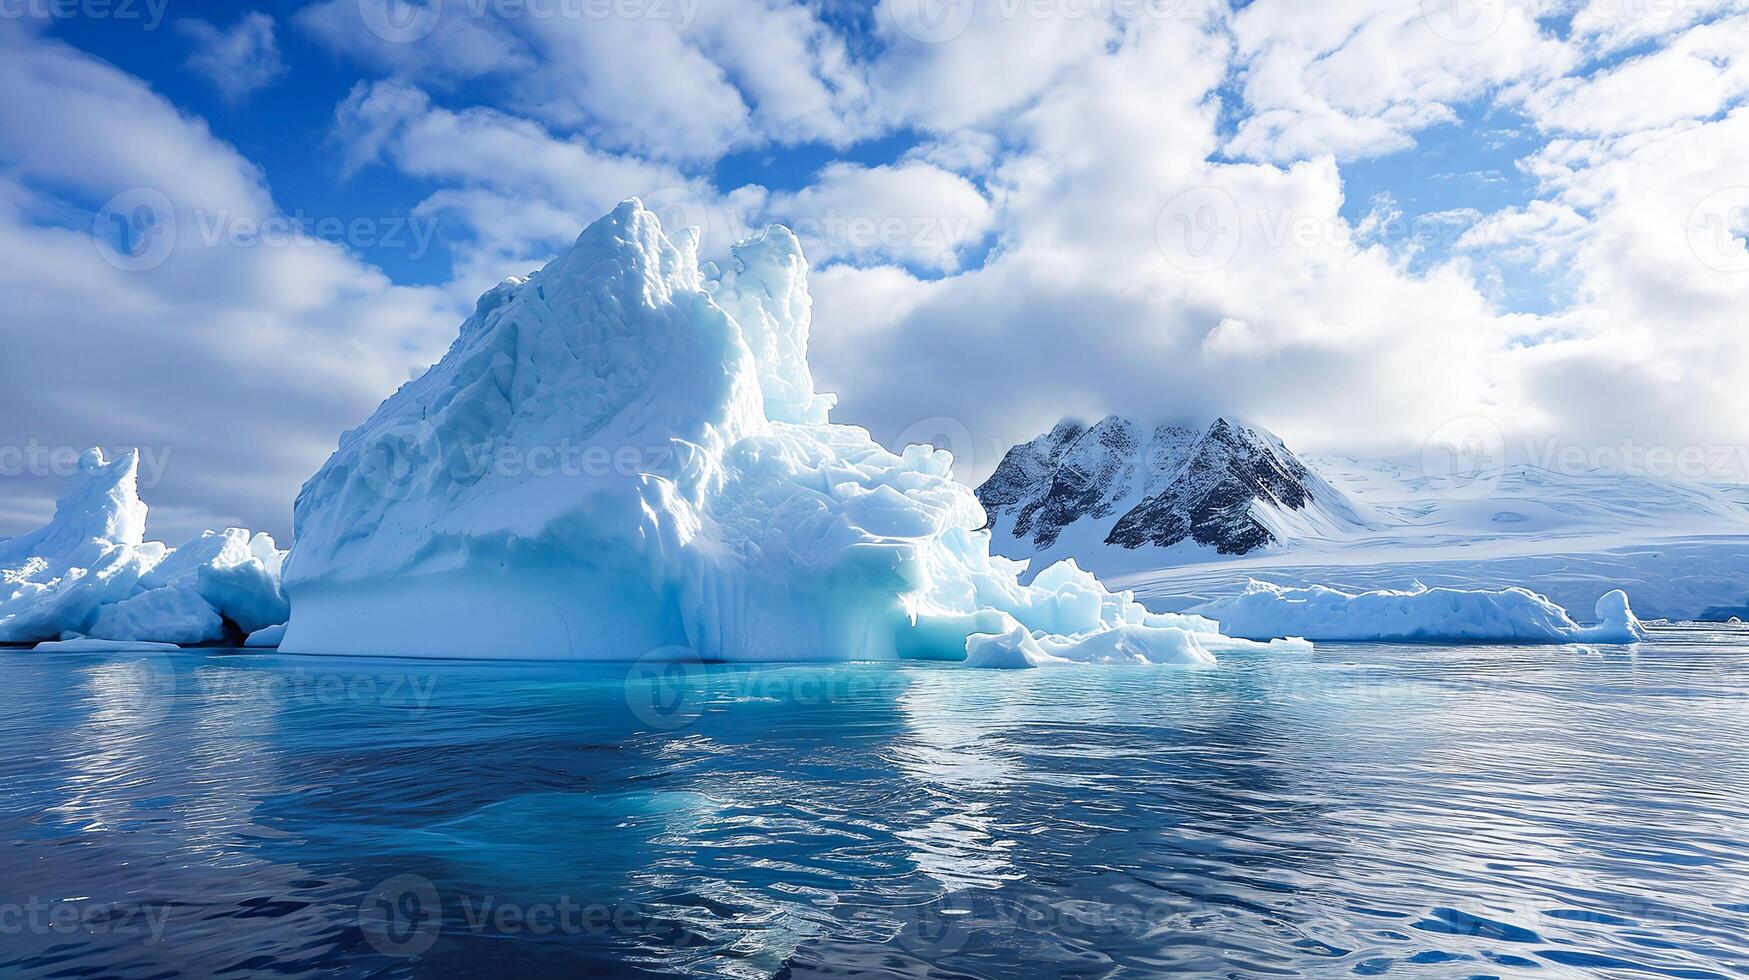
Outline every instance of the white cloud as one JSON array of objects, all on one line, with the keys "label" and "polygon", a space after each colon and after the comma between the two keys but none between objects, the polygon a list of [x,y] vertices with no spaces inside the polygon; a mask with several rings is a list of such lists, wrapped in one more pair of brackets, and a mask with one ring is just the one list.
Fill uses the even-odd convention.
[{"label": "white cloud", "polygon": [[990,203],[967,179],[920,161],[872,168],[837,162],[823,170],[812,184],[797,192],[774,196],[766,211],[770,218],[790,225],[801,237],[814,262],[842,258],[865,262],[888,261],[944,271],[958,269],[961,253],[981,241],[990,228],[994,216]]},{"label": "white cloud", "polygon": [[[684,0],[610,7],[582,3],[438,5],[428,21],[416,19],[405,32],[379,26],[408,20],[397,0],[325,0],[300,12],[298,24],[334,51],[434,90],[477,79],[497,89],[502,107],[608,150],[682,163],[711,160],[732,149],[766,141],[789,143],[817,140],[840,145],[878,131],[865,78],[840,37],[825,27],[810,8],[781,0]],[[630,16],[605,15],[624,8]]]},{"label": "white cloud", "polygon": [[1557,75],[1572,61],[1570,50],[1541,31],[1531,4],[1473,4],[1467,0],[1451,2],[1498,13],[1498,21],[1471,35],[1437,3],[1403,3],[1398,0],[1353,0],[1339,4],[1308,4],[1291,0],[1257,0],[1235,15],[1232,27],[1245,102],[1250,111],[1227,146],[1229,153],[1260,160],[1289,161],[1330,153],[1342,158],[1373,156],[1410,147],[1416,130],[1457,119],[1453,107],[1516,80]]},{"label": "white cloud", "polygon": [[1525,109],[1544,130],[1595,135],[1614,135],[1661,127],[1683,119],[1706,119],[1749,94],[1749,14],[1725,19],[1689,30],[1658,50],[1589,75],[1566,77],[1527,91],[1522,100]]},{"label": "white cloud", "polygon": [[[1058,82],[1061,74],[1096,57],[1125,30],[1124,18],[1112,16],[1114,7],[1133,7],[1129,4],[996,2],[939,4],[932,0],[882,0],[874,10],[875,27],[888,47],[872,66],[873,83],[889,111],[928,130],[946,132],[987,123],[1024,106]],[[1209,15],[1212,4],[1141,4],[1150,11],[1143,18],[1153,20],[1155,11],[1194,23]]]},{"label": "white cloud", "polygon": [[1730,13],[1749,11],[1749,0],[1587,0],[1574,12],[1570,27],[1573,41],[1593,54],[1606,55],[1655,38],[1665,37]]},{"label": "white cloud", "polygon": [[599,150],[582,139],[558,137],[537,123],[492,109],[478,107],[455,111],[436,106],[425,92],[400,81],[358,84],[336,111],[334,137],[351,169],[378,161],[411,175],[452,185],[429,196],[417,209],[421,215],[437,218],[464,253],[458,281],[483,290],[509,271],[544,262],[591,221],[627,197],[640,196],[671,221],[700,225],[708,231],[706,246],[721,251],[749,226],[747,216],[763,197],[760,191],[724,198],[702,181],[685,176],[671,165]]},{"label": "white cloud", "polygon": [[194,49],[187,61],[188,67],[207,77],[227,99],[236,103],[284,74],[285,69],[274,33],[273,18],[258,12],[244,14],[229,30],[221,30],[206,20],[184,19],[176,22],[177,29],[194,44]]},{"label": "white cloud", "polygon": [[[538,63],[522,40],[492,21],[470,18],[466,4],[451,4],[445,14],[426,20],[424,10],[444,11],[442,3],[419,8],[401,0],[320,0],[298,11],[294,22],[310,36],[336,53],[417,82],[447,86],[493,74],[511,74],[536,70]],[[405,25],[405,31],[396,33],[395,25]]]},{"label": "white cloud", "polygon": [[[278,214],[258,168],[136,79],[58,43],[0,30],[0,152],[14,163],[0,184],[0,254],[0,338],[10,373],[31,383],[0,387],[1,442],[53,446],[142,445],[169,455],[162,482],[146,491],[160,518],[153,530],[168,537],[232,520],[286,532],[294,490],[333,448],[338,434],[444,346],[462,307],[440,291],[400,287],[338,246],[305,240],[240,247],[223,235],[209,245],[202,229],[270,219]],[[92,233],[109,229],[108,218],[144,231],[142,256],[160,263],[131,271],[107,260]],[[55,480],[46,476],[28,485],[9,486],[9,495],[45,499],[60,491]]]}]

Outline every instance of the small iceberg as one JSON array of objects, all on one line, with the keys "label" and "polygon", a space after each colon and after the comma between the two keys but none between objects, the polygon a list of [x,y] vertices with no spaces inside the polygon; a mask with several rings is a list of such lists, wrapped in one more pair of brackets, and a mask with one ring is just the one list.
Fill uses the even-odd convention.
[{"label": "small iceberg", "polygon": [[1645,639],[1646,628],[1632,612],[1626,594],[1617,589],[1602,596],[1595,605],[1596,624],[1578,625],[1563,608],[1526,589],[1476,590],[1420,587],[1404,591],[1385,590],[1351,593],[1323,586],[1286,587],[1253,580],[1242,594],[1197,605],[1191,612],[1219,621],[1225,633],[1258,640],[1280,637],[1295,637],[1318,641],[1487,642],[1549,644],[1579,643],[1628,644]]},{"label": "small iceberg", "polygon": [[35,645],[32,650],[42,652],[91,653],[146,652],[177,652],[182,648],[172,643],[104,640],[86,637],[79,637],[61,640],[45,641]]},{"label": "small iceberg", "polygon": [[250,648],[271,648],[279,646],[283,640],[286,630],[285,623],[260,629],[247,635],[244,646]]},{"label": "small iceberg", "polygon": [[[145,540],[147,507],[137,494],[138,453],[126,452],[110,462],[98,448],[82,455],[77,473],[49,523],[36,531],[0,543],[0,643],[37,643],[76,633],[90,639],[70,641],[164,644],[210,643],[285,621],[290,610],[279,580],[285,553],[277,549],[271,536],[237,528],[206,532],[177,548]],[[37,649],[70,649],[50,644]]]}]

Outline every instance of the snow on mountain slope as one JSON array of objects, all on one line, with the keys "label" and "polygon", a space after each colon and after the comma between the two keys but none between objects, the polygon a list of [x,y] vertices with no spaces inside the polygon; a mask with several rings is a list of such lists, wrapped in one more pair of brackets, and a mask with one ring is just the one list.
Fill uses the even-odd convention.
[{"label": "snow on mountain slope", "polygon": [[269,536],[237,529],[207,533],[175,549],[145,539],[147,508],[138,495],[138,455],[130,451],[109,462],[94,448],[80,458],[79,469],[50,522],[41,529],[0,543],[0,642],[19,643],[54,640],[66,633],[87,634],[101,640],[200,643],[224,639],[227,620],[242,631],[285,621],[288,610],[279,582],[280,553]]},{"label": "snow on mountain slope", "polygon": [[1048,433],[1012,449],[977,493],[989,516],[995,550],[1005,555],[1044,563],[1067,556],[1100,573],[1177,564],[1211,555],[1242,555],[1308,540],[1347,537],[1369,526],[1362,510],[1304,465],[1275,436],[1261,429],[1217,418],[1205,431],[1167,424],[1148,430],[1127,419],[1112,415],[1090,427],[1066,419]]},{"label": "snow on mountain slope", "polygon": [[1233,559],[1215,556],[1195,565],[1179,563],[1117,576],[1113,580],[1164,608],[1186,608],[1245,591],[1253,578],[1292,586],[1329,585],[1352,591],[1438,587],[1464,589],[1524,586],[1568,608],[1585,608],[1610,589],[1625,588],[1641,616],[1672,619],[1725,618],[1749,608],[1749,517],[1744,488],[1605,473],[1565,473],[1530,465],[1506,467],[1480,486],[1455,489],[1414,462],[1314,457],[1306,463],[1375,519],[1372,527],[1345,537],[1300,540],[1290,549]]}]

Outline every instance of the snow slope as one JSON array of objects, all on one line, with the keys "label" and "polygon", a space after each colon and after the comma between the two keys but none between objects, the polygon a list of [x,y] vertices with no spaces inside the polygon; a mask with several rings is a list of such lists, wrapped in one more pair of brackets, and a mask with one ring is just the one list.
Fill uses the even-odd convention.
[{"label": "snow slope", "polygon": [[1244,592],[1253,579],[1294,586],[1327,585],[1351,592],[1439,587],[1459,589],[1526,587],[1565,607],[1584,609],[1609,590],[1625,589],[1640,615],[1666,619],[1727,618],[1749,607],[1749,514],[1743,488],[1603,473],[1565,473],[1527,464],[1502,469],[1479,487],[1456,491],[1412,462],[1311,457],[1306,463],[1372,517],[1372,526],[1341,538],[1301,541],[1283,552],[1170,563],[1113,577],[1158,608],[1182,609]]},{"label": "snow slope", "polygon": [[176,549],[145,540],[147,508],[137,494],[137,453],[128,452],[109,462],[94,448],[81,457],[79,469],[50,522],[35,532],[0,542],[0,642],[20,643],[56,640],[66,634],[88,635],[97,640],[129,642],[200,643],[220,641],[228,635],[226,622],[245,632],[286,620],[289,610],[278,580],[284,553],[277,550],[271,537],[236,529],[206,533]]},{"label": "snow slope", "polygon": [[1149,429],[1116,415],[1089,426],[1066,419],[1046,434],[1011,449],[991,477],[976,491],[988,511],[995,550],[1007,556],[1048,562],[1069,556],[1096,573],[1105,574],[1177,564],[1204,556],[1279,551],[1303,541],[1344,537],[1368,526],[1360,508],[1302,464],[1272,433],[1221,418],[1201,430],[1166,424]]}]

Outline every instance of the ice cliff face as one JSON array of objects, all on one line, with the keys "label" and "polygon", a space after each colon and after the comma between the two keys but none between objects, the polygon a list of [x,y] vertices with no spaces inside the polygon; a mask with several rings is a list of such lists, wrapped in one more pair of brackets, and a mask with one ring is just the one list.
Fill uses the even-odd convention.
[{"label": "ice cliff face", "polygon": [[[444,359],[342,438],[339,449],[298,495],[295,543],[284,574],[294,610],[281,649],[298,652],[474,657],[625,659],[664,655],[736,660],[967,658],[969,636],[1015,636],[1010,655],[983,654],[989,665],[1022,666],[1052,658],[1200,662],[1229,642],[1205,619],[1151,614],[1071,564],[1045,571],[1031,587],[1018,583],[1021,564],[991,554],[978,499],[950,476],[951,456],[925,445],[890,454],[861,429],[826,422],[831,399],[815,392],[806,357],[810,319],[806,262],[792,233],[778,226],[739,246],[723,282],[705,282],[690,231],[667,237],[654,216],[633,199],[585,230],[570,251],[532,275],[488,291]],[[1106,634],[1115,638],[1102,644],[1069,639]]]},{"label": "ice cliff face", "polygon": [[1204,431],[1169,425],[1147,430],[1127,418],[1111,416],[1090,427],[1071,421],[1060,422],[1051,432],[1011,449],[977,494],[989,514],[997,550],[1016,557],[1065,553],[1098,567],[1106,549],[1202,547],[1223,555],[1242,555],[1300,533],[1360,526],[1361,520],[1341,494],[1309,470],[1272,433],[1218,419]]},{"label": "ice cliff face", "polygon": [[220,533],[208,532],[176,549],[145,540],[147,508],[137,493],[137,454],[128,452],[109,462],[94,448],[81,456],[78,472],[50,522],[35,532],[0,542],[0,642],[18,643],[54,640],[67,633],[107,640],[203,643],[227,638],[227,623],[239,634],[284,621],[289,610],[278,580],[283,557],[270,536],[233,528]]}]

